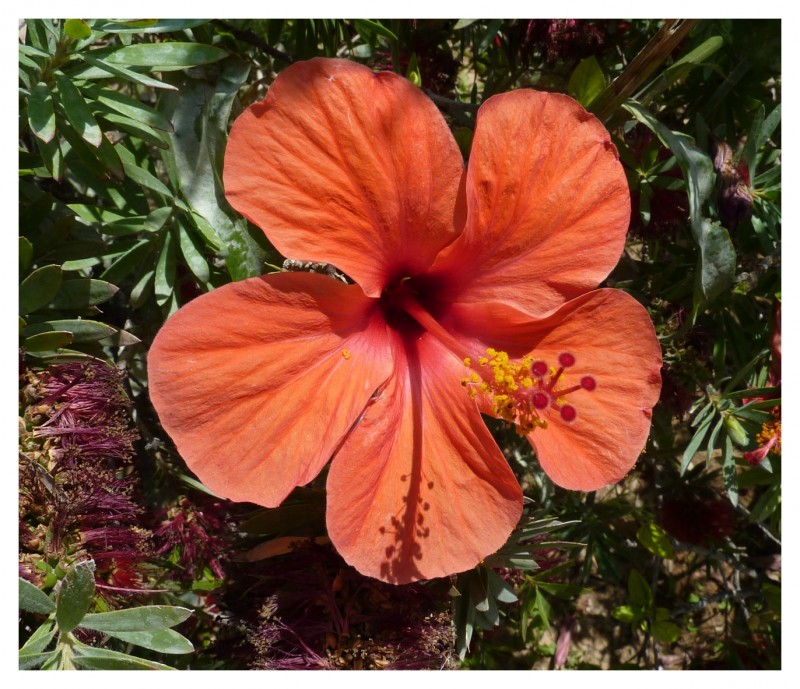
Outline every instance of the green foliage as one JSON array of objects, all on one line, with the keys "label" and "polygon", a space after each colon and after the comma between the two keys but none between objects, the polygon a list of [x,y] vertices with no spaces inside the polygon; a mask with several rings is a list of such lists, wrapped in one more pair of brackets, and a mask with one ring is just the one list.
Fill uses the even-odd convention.
[{"label": "green foliage", "polygon": [[76,638],[73,632],[77,629],[103,632],[106,636],[131,645],[165,654],[185,654],[194,652],[192,642],[171,628],[191,617],[192,611],[185,608],[165,605],[136,607],[104,613],[86,613],[91,606],[97,603],[95,592],[95,563],[89,560],[75,562],[66,572],[56,588],[56,603],[40,589],[22,578],[19,579],[19,605],[22,610],[40,614],[48,614],[48,618],[34,631],[19,650],[19,669],[173,669],[167,665],[114,650],[87,645]]}]

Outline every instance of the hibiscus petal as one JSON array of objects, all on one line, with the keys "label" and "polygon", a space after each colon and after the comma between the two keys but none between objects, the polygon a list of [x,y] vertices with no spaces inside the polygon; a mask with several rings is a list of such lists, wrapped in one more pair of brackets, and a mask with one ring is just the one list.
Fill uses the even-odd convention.
[{"label": "hibiscus petal", "polygon": [[372,300],[365,297],[358,286],[345,284],[319,275],[282,273],[229,284],[192,301],[171,317],[158,333],[148,356],[150,396],[162,422],[188,465],[211,490],[231,500],[254,502],[269,507],[278,505],[292,489],[313,479],[328,461],[363,410],[371,395],[391,374],[386,327]]},{"label": "hibiscus petal", "polygon": [[227,199],[240,212],[263,230],[279,251],[292,258],[332,263],[358,282],[368,296],[378,296],[387,283],[426,269],[438,251],[457,235],[454,216],[463,166],[462,156],[441,114],[422,91],[394,73],[377,73],[349,61],[318,58],[290,66],[279,75],[264,101],[251,106],[233,125],[225,156],[224,179]]},{"label": "hibiscus petal", "polygon": [[[587,386],[559,398],[560,403],[572,406],[576,415],[572,421],[565,420],[557,409],[549,408],[539,412],[548,425],[533,431],[528,437],[535,449],[542,468],[556,484],[569,489],[589,491],[620,480],[634,467],[649,433],[652,408],[659,398],[660,386],[661,350],[648,314],[636,300],[619,290],[601,288],[569,302],[548,318],[536,321],[504,304],[462,304],[450,311],[448,324],[460,342],[477,356],[485,353],[487,345],[508,352],[511,357],[518,359],[527,354],[557,370],[561,354],[571,355],[575,362],[565,367],[556,387],[562,389],[577,386],[588,376]],[[490,413],[491,404],[479,395],[478,401],[484,413]]]},{"label": "hibiscus petal", "polygon": [[420,339],[397,347],[395,373],[379,399],[368,407],[360,424],[348,438],[332,463],[328,477],[328,532],[337,549],[349,563],[364,574],[397,584],[447,575],[469,569],[502,546],[521,516],[522,494],[515,477],[460,383],[464,365],[428,334]]},{"label": "hibiscus petal", "polygon": [[453,300],[465,302],[503,302],[535,316],[548,315],[566,301],[596,287],[616,265],[622,251],[630,217],[630,198],[625,175],[607,131],[597,119],[566,95],[520,90],[490,98],[480,108],[469,163],[466,184],[467,221],[463,234],[444,253],[433,269],[446,275]]}]

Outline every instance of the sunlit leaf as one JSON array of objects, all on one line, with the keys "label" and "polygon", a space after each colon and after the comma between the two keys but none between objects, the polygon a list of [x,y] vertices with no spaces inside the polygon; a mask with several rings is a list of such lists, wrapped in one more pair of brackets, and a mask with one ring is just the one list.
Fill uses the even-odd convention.
[{"label": "sunlit leaf", "polygon": [[55,78],[59,94],[59,99],[64,109],[65,115],[82,139],[94,147],[99,147],[103,137],[102,132],[83,96],[70,79],[59,72],[55,73]]},{"label": "sunlit leaf", "polygon": [[60,632],[65,633],[71,631],[79,624],[87,612],[93,598],[95,589],[94,572],[95,566],[93,561],[89,560],[75,563],[62,579],[57,595],[56,619]]}]

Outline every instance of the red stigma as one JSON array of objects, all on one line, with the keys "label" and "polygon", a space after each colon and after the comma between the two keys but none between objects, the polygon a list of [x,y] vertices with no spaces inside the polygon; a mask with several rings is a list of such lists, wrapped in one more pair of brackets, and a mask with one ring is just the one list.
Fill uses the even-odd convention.
[{"label": "red stigma", "polygon": [[548,370],[547,364],[543,361],[538,361],[533,364],[531,371],[537,376],[541,377],[547,374]]},{"label": "red stigma", "polygon": [[581,379],[580,384],[582,388],[588,391],[593,391],[596,387],[596,380],[591,376],[585,376]]},{"label": "red stigma", "polygon": [[559,355],[559,364],[563,367],[570,367],[574,365],[576,360],[574,356],[570,352],[566,352]]},{"label": "red stigma", "polygon": [[571,422],[574,421],[577,415],[576,409],[570,405],[565,405],[560,408],[560,414],[563,420],[567,422]]}]

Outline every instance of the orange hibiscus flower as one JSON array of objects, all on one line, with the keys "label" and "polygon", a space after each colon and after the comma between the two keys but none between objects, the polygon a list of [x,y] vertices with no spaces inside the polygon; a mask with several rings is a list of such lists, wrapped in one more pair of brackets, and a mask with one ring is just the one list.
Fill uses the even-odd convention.
[{"label": "orange hibiscus flower", "polygon": [[250,107],[233,125],[226,153],[224,183],[230,204],[259,227],[285,256],[334,264],[357,284],[346,284],[315,273],[279,273],[228,284],[179,309],[158,334],[149,355],[150,394],[162,422],[190,467],[211,490],[229,499],[276,507],[295,487],[312,481],[332,458],[327,478],[327,524],[330,537],[342,556],[362,573],[398,584],[467,570],[501,547],[521,516],[522,493],[513,473],[481,419],[481,411],[512,421],[531,440],[544,471],[561,487],[589,491],[620,480],[632,468],[648,436],[652,408],[660,393],[660,349],[645,309],[626,293],[610,289],[591,291],[614,267],[623,249],[631,207],[626,179],[607,131],[573,99],[522,89],[490,98],[480,107],[468,169],[442,116],[424,93],[402,78],[341,60],[316,59],[291,65],[276,79],[265,100]]}]

